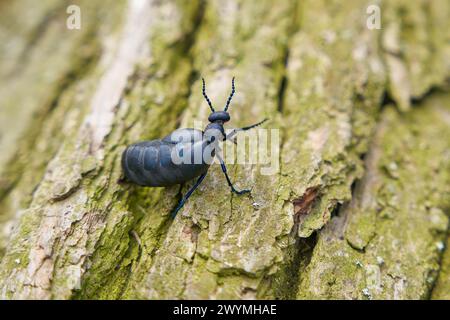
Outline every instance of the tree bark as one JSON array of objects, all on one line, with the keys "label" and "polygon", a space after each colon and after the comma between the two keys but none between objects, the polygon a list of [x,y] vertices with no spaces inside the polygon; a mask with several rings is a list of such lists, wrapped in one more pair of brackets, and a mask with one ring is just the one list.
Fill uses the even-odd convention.
[{"label": "tree bark", "polygon": [[[370,30],[366,25],[368,1],[200,1],[76,1],[82,13],[81,30],[66,29],[68,1],[0,2],[0,130],[0,297],[7,299],[168,299],[250,299],[254,298],[311,299],[449,299],[450,254],[447,248],[450,183],[450,92],[449,1],[381,1],[381,30]],[[145,188],[119,182],[122,174],[119,157],[128,143],[159,138],[179,127],[191,127],[197,121],[205,122],[210,112],[201,94],[201,75],[207,80],[208,93],[215,103],[224,103],[235,75],[237,92],[230,108],[233,127],[243,126],[266,117],[271,119],[266,127],[281,130],[280,173],[262,176],[261,165],[229,165],[230,175],[239,187],[253,186],[249,196],[231,195],[219,166],[213,164],[206,179],[173,221],[169,214],[192,183],[166,188]]]}]

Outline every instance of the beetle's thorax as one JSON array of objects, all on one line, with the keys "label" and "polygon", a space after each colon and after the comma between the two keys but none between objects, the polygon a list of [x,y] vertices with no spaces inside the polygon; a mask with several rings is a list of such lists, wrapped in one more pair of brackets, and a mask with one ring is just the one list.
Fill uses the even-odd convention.
[{"label": "beetle's thorax", "polygon": [[223,141],[225,138],[225,133],[223,125],[223,121],[217,120],[218,121],[210,122],[205,129],[204,134],[204,138],[210,142],[217,141]]}]

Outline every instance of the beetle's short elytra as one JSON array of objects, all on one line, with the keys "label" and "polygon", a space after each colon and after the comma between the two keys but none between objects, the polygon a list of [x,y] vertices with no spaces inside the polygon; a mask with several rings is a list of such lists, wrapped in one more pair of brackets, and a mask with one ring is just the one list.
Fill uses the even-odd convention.
[{"label": "beetle's short elytra", "polygon": [[[191,128],[177,129],[167,136],[161,139],[140,142],[128,146],[122,154],[122,166],[126,179],[138,185],[156,187],[170,186],[183,183],[198,177],[196,182],[185,195],[174,210],[172,216],[174,217],[205,177],[211,163],[210,159],[203,159],[198,163],[175,163],[172,159],[173,152],[194,154],[196,152],[203,154],[205,149],[214,146],[220,141],[230,140],[238,131],[246,131],[264,123],[267,119],[246,127],[233,129],[229,134],[225,133],[223,125],[231,119],[227,111],[235,91],[234,78],[232,80],[232,90],[227,100],[226,105],[223,111],[216,111],[206,93],[205,82],[202,77],[203,86],[202,92],[212,112],[208,117],[209,123],[204,131]],[[217,156],[228,184],[232,192],[240,195],[251,191],[247,189],[237,191],[228,176],[226,166],[220,155],[216,153],[212,147],[212,157]],[[179,141],[181,136],[183,142]]]}]

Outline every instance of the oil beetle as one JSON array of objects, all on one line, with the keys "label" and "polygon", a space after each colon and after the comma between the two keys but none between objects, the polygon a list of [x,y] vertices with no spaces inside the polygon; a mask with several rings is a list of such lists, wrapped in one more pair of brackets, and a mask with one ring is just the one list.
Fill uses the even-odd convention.
[{"label": "oil beetle", "polygon": [[224,161],[216,151],[219,141],[231,140],[239,131],[246,131],[264,123],[267,119],[246,127],[233,129],[230,133],[226,134],[222,125],[230,120],[230,116],[227,111],[235,91],[234,76],[232,82],[232,90],[227,100],[226,105],[223,111],[216,111],[206,93],[205,82],[202,77],[202,92],[212,112],[208,117],[209,123],[204,131],[191,128],[177,129],[167,136],[161,139],[140,142],[128,146],[122,154],[122,166],[126,179],[141,186],[161,187],[170,186],[183,183],[198,177],[196,182],[183,197],[172,213],[174,217],[205,177],[210,165],[216,155],[219,160],[221,167],[231,191],[237,194],[243,194],[251,191],[247,189],[241,190],[236,190],[228,175]]}]

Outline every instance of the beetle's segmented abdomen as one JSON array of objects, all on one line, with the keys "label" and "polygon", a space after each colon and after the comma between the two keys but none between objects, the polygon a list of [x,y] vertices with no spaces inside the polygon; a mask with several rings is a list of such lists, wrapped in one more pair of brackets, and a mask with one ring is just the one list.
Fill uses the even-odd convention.
[{"label": "beetle's segmented abdomen", "polygon": [[122,166],[125,174],[128,179],[137,184],[145,186],[159,186],[161,182],[158,178],[159,160],[159,150],[161,143],[158,141],[149,141],[147,142],[143,142],[131,145],[127,147],[122,156]]},{"label": "beetle's segmented abdomen", "polygon": [[153,171],[157,169],[158,167],[158,149],[153,147],[149,147],[142,150],[144,155],[143,160],[144,169],[148,171]]},{"label": "beetle's segmented abdomen", "polygon": [[[126,178],[132,182],[144,186],[151,186],[156,187],[169,186],[186,182],[202,174],[207,171],[209,164],[203,163],[195,164],[191,162],[187,163],[175,163],[172,159],[172,152],[175,152],[177,144],[173,142],[166,137],[162,140],[145,141],[128,146],[123,153],[122,158],[122,165]],[[201,140],[196,143],[189,141],[185,149],[189,151],[189,158],[193,158],[193,152],[197,151],[201,153],[203,149],[203,142]],[[195,134],[194,129],[185,129],[188,134]]]}]

